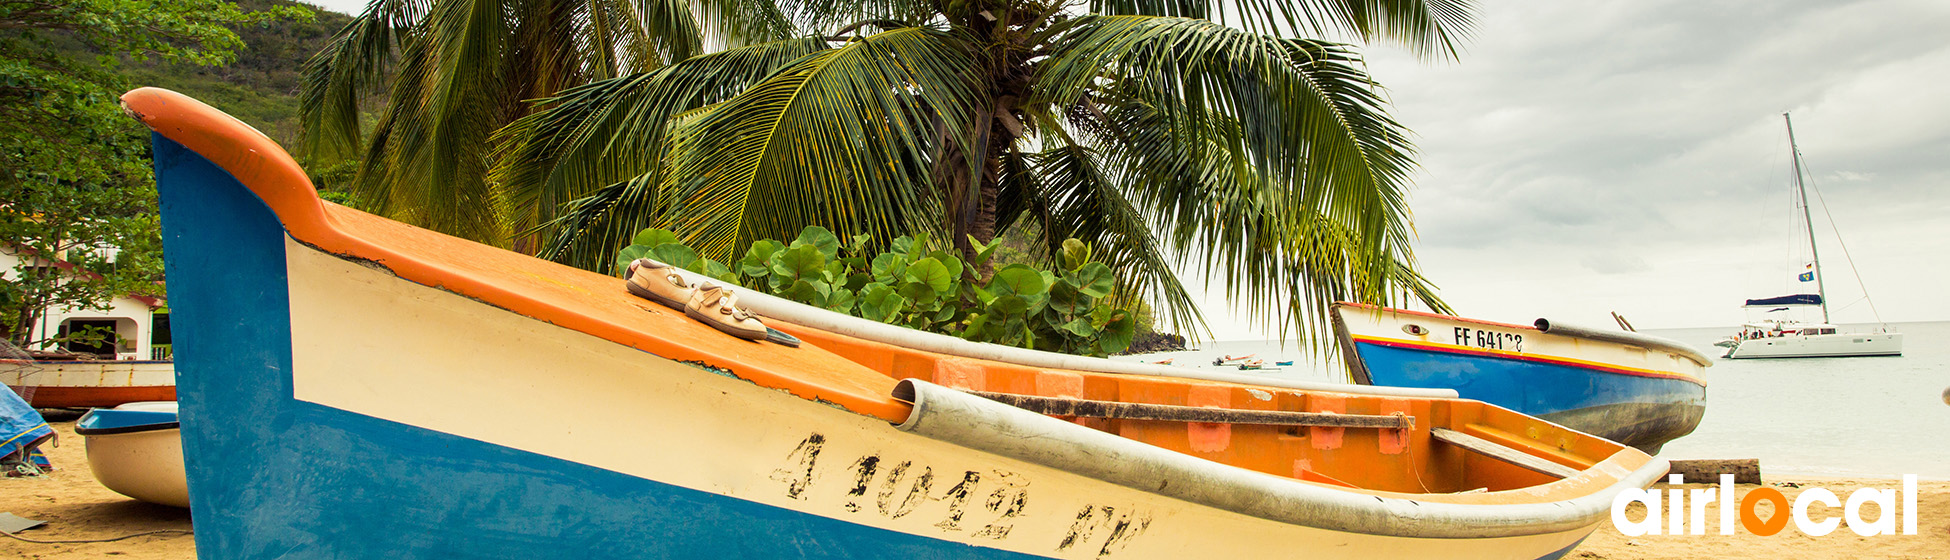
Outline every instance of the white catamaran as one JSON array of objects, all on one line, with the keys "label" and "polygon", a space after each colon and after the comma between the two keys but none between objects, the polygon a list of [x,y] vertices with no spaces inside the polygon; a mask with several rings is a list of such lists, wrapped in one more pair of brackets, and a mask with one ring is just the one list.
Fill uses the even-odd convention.
[{"label": "white catamaran", "polygon": [[1758,358],[1896,356],[1901,354],[1902,334],[1890,331],[1885,325],[1872,332],[1846,332],[1831,323],[1819,253],[1814,238],[1806,185],[1803,180],[1805,168],[1793,134],[1791,118],[1784,113],[1793,158],[1795,203],[1806,233],[1808,259],[1797,273],[1798,283],[1814,283],[1815,293],[1797,293],[1775,297],[1747,300],[1744,307],[1765,309],[1768,315],[1793,308],[1818,307],[1821,311],[1821,323],[1812,323],[1777,317],[1771,317],[1743,325],[1743,331],[1715,344],[1728,348],[1725,358]]}]

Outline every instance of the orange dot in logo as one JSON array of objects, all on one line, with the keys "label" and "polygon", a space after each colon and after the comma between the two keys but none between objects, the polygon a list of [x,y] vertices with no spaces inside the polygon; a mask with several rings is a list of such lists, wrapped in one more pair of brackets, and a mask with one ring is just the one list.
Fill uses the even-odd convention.
[{"label": "orange dot in logo", "polygon": [[[1749,532],[1758,536],[1771,536],[1782,530],[1788,522],[1790,515],[1788,509],[1789,503],[1781,491],[1768,487],[1761,487],[1747,493],[1741,500],[1739,513],[1741,525]],[[1757,514],[1757,504],[1763,500],[1773,502],[1773,513],[1770,519],[1763,522]]]}]

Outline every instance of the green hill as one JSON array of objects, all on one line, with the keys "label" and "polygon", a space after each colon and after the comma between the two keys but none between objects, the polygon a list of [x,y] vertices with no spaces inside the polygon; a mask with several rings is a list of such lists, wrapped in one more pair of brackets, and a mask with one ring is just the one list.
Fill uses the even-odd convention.
[{"label": "green hill", "polygon": [[262,9],[279,6],[305,6],[316,14],[311,21],[292,21],[233,29],[245,43],[236,60],[226,66],[212,67],[156,62],[131,62],[123,64],[121,73],[132,87],[147,86],[162,87],[183,93],[223,110],[253,126],[288,148],[295,146],[300,133],[299,116],[299,96],[303,63],[325,45],[338,30],[351,21],[351,16],[326,10],[309,4],[284,0],[240,0],[234,3],[245,9]]}]

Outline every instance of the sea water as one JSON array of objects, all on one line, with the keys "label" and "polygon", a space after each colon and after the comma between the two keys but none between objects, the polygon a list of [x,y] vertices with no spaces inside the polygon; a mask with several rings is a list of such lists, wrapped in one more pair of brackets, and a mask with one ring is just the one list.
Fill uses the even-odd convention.
[{"label": "sea water", "polygon": [[[1950,407],[1941,398],[1950,383],[1950,322],[1890,323],[1888,329],[1904,334],[1904,355],[1897,357],[1823,358],[1717,360],[1705,373],[1708,385],[1706,415],[1695,432],[1666,444],[1660,456],[1670,459],[1759,459],[1765,473],[1800,475],[1887,477],[1915,474],[1928,479],[1950,479]],[[1198,350],[1118,357],[1130,361],[1174,360],[1174,365],[1258,376],[1325,382],[1346,382],[1346,374],[1338,365],[1324,365],[1300,347],[1271,341],[1223,341],[1203,343]],[[1725,350],[1711,345],[1739,327],[1693,329],[1648,330],[1644,333],[1682,341],[1717,359]],[[1268,371],[1238,371],[1235,366],[1214,367],[1211,363],[1216,356],[1253,354],[1269,363],[1294,359],[1296,365]],[[1846,325],[1843,331],[1864,332],[1878,327],[1873,325]]]}]

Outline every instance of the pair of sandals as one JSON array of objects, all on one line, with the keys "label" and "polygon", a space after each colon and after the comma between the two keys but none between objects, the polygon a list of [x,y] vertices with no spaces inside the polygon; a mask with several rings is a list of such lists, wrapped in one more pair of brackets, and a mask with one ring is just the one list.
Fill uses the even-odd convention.
[{"label": "pair of sandals", "polygon": [[794,337],[766,326],[750,311],[737,306],[736,296],[730,289],[704,282],[691,283],[673,266],[649,258],[640,258],[628,265],[626,287],[631,294],[682,311],[688,316],[733,336],[748,340],[766,340],[790,347],[799,347],[800,341]]}]

